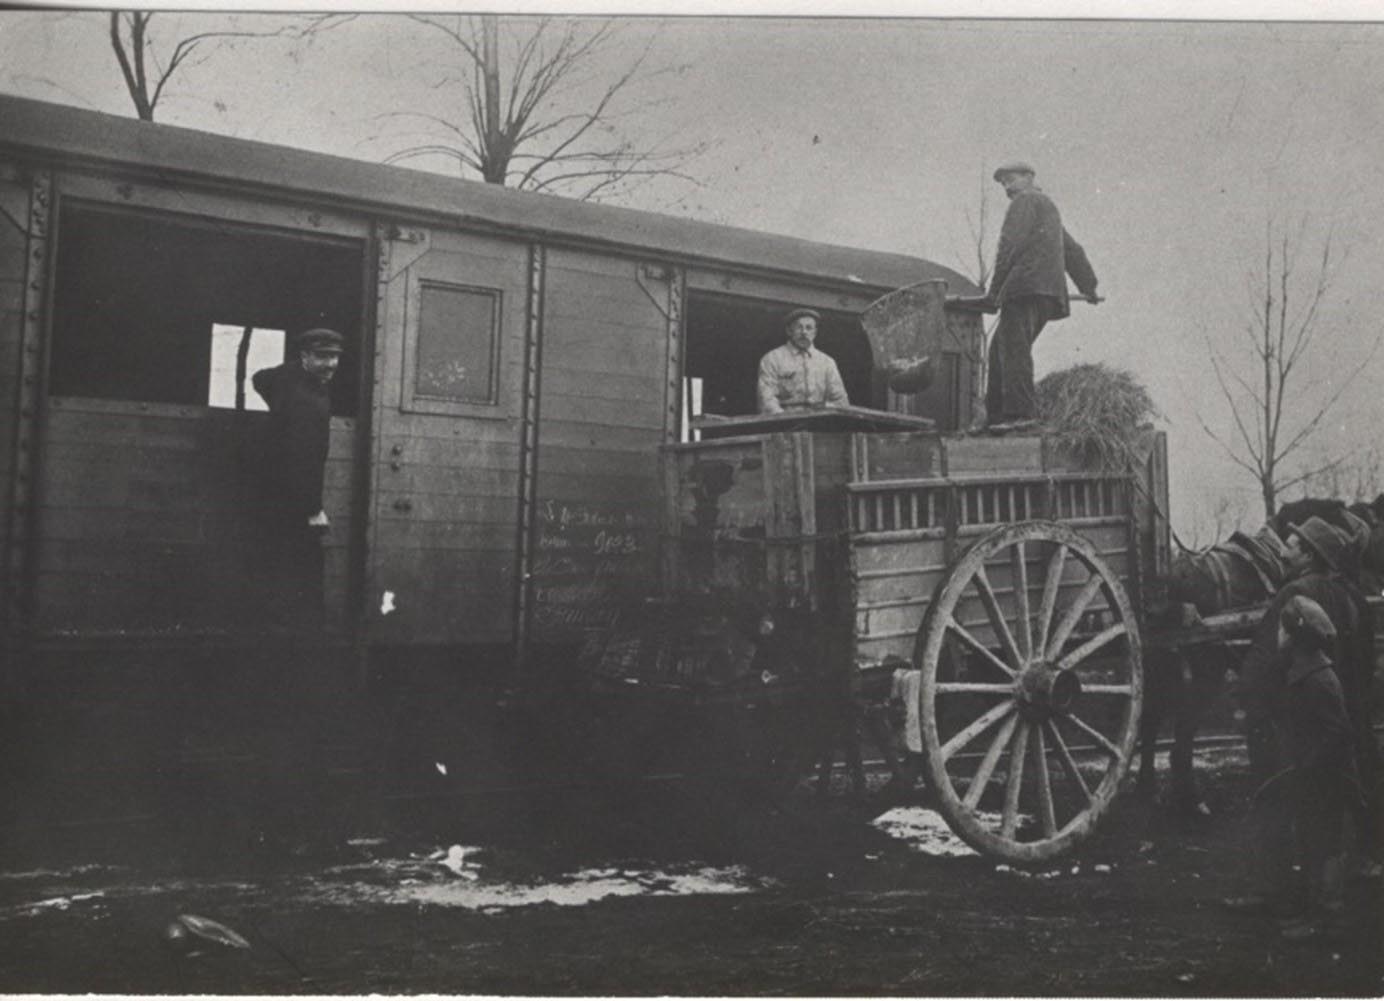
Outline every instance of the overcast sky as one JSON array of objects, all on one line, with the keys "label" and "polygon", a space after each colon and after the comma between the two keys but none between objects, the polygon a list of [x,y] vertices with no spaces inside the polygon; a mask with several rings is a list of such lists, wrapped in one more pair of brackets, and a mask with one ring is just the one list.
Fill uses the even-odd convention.
[{"label": "overcast sky", "polygon": [[[1195,411],[1228,436],[1232,431],[1205,354],[1206,337],[1232,352],[1251,303],[1245,276],[1262,260],[1266,220],[1301,231],[1304,274],[1329,230],[1339,259],[1310,375],[1319,383],[1299,401],[1305,410],[1352,372],[1360,372],[1308,459],[1368,447],[1379,434],[1384,353],[1370,358],[1384,312],[1380,235],[1384,232],[1384,29],[1374,24],[1339,24],[686,18],[630,20],[626,27],[627,53],[655,36],[654,63],[685,68],[662,79],[648,96],[663,103],[629,125],[632,133],[716,144],[696,165],[700,188],[649,185],[626,203],[823,241],[915,254],[973,272],[966,211],[976,214],[984,188],[996,216],[1005,205],[988,172],[1001,160],[1023,157],[1037,166],[1039,184],[1058,202],[1068,229],[1087,248],[1107,303],[1074,306],[1071,319],[1048,327],[1035,349],[1039,374],[1087,359],[1126,367],[1147,385],[1166,415],[1172,455],[1174,523],[1181,532],[1198,527],[1216,498],[1240,490],[1252,523],[1258,507],[1253,485],[1197,427]],[[408,143],[401,122],[377,116],[404,107],[446,110],[445,51],[427,31],[377,14],[345,25],[307,47],[257,41],[187,68],[158,116],[167,123],[377,160]],[[100,16],[2,12],[0,16],[0,90],[124,114],[130,111]],[[448,170],[440,160],[415,165]]]}]

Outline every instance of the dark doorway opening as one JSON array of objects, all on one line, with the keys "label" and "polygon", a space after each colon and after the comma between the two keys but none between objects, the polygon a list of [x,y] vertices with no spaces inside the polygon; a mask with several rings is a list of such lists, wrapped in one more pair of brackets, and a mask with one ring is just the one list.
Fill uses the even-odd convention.
[{"label": "dark doorway opening", "polygon": [[[223,405],[227,390],[217,382],[228,377],[213,348],[228,328],[279,334],[271,343],[283,346],[293,334],[319,325],[342,331],[348,344],[332,387],[332,413],[352,417],[358,407],[364,247],[356,241],[255,229],[202,218],[68,201],[62,205],[59,217],[49,384],[51,395],[204,406]],[[287,347],[278,347],[280,361]]]}]

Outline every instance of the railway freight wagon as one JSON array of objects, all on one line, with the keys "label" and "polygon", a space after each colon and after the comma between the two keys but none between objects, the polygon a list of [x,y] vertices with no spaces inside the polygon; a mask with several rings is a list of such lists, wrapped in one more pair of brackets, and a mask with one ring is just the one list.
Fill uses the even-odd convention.
[{"label": "railway freight wagon", "polygon": [[[928,262],[540,195],[0,96],[0,491],[7,780],[24,792],[8,798],[8,822],[147,815],[176,783],[269,766],[275,741],[302,729],[303,711],[271,722],[287,691],[324,697],[323,717],[347,707],[329,743],[335,774],[387,773],[386,788],[454,789],[506,772],[508,725],[490,714],[496,692],[556,690],[572,649],[660,585],[661,447],[692,441],[697,416],[753,413],[757,358],[782,340],[780,317],[789,307],[812,306],[823,315],[818,345],[836,358],[854,404],[928,418],[942,431],[969,423],[981,333],[975,313],[947,311],[949,342],[927,391],[906,397],[891,393],[858,316],[881,293],[922,281],[943,281],[951,295],[980,291],[952,271]],[[285,359],[293,333],[319,325],[342,331],[347,347],[332,387],[321,629],[278,620],[267,606],[252,494],[267,416],[248,376]]]}]

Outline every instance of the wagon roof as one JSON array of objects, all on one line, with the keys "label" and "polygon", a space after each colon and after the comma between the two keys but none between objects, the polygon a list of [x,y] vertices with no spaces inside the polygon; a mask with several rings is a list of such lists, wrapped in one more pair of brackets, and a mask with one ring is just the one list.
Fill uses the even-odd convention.
[{"label": "wagon roof", "polygon": [[973,294],[979,290],[959,273],[924,259],[839,246],[649,212],[521,191],[394,166],[383,165],[0,94],[0,149],[52,155],[78,163],[116,164],[154,170],[164,179],[209,179],[291,191],[301,197],[387,209],[406,217],[440,218],[466,226],[567,242],[599,245],[691,263],[732,264],[738,268],[819,279],[883,291],[929,279],[946,279],[952,293]]}]

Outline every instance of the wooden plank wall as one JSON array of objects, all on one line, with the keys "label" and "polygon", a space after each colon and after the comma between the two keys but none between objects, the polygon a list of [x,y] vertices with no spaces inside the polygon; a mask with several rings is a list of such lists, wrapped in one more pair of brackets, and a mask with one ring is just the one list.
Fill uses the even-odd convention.
[{"label": "wooden plank wall", "polygon": [[[506,643],[512,636],[516,556],[523,344],[527,316],[528,246],[523,243],[435,229],[428,250],[390,278],[378,337],[385,338],[374,487],[371,582],[366,604],[373,638],[376,642],[418,644]],[[414,377],[401,350],[407,330],[417,323],[417,282],[423,279],[501,290],[498,404],[485,416],[404,412],[404,380]],[[394,610],[384,614],[384,592],[392,593]]]},{"label": "wooden plank wall", "polygon": [[[52,398],[49,403],[40,486],[41,508],[35,543],[37,622],[41,634],[134,634],[263,629],[256,599],[256,563],[263,555],[254,544],[261,530],[255,521],[256,472],[266,415],[219,409]],[[347,543],[351,529],[350,491],[354,420],[333,417],[324,501],[333,525],[325,544],[324,588],[329,628],[342,628],[347,584]]]},{"label": "wooden plank wall", "polygon": [[531,634],[538,642],[559,643],[578,639],[584,629],[606,625],[621,606],[658,594],[659,446],[666,441],[670,426],[668,279],[650,277],[636,260],[556,248],[547,255],[537,462],[537,539],[534,551]]},{"label": "wooden plank wall", "polygon": [[[855,660],[860,665],[877,664],[889,656],[911,659],[919,629],[936,589],[971,543],[1000,525],[1039,517],[1063,522],[1089,540],[1134,600],[1138,568],[1132,548],[1127,494],[1121,479],[1090,474],[1043,475],[1040,467],[1014,473],[1010,478],[973,474],[953,480],[944,478],[889,479],[871,488],[860,481],[851,491],[851,538],[850,575],[853,585]],[[1028,548],[1030,608],[1037,608],[1050,547],[1032,545]],[[973,593],[960,606],[961,621],[985,642],[994,642],[985,612]],[[1006,612],[1013,607],[1012,568],[1005,562],[988,571]],[[878,457],[892,473],[899,458],[874,442],[856,441],[856,453],[868,469]],[[1009,443],[1014,452],[1006,458],[1017,470],[1038,460],[1037,447],[1024,451],[1022,439]],[[988,445],[968,455],[958,448],[960,463],[996,470],[985,460],[996,457]],[[1087,576],[1072,560],[1062,581],[1063,601]],[[907,452],[918,454],[917,444],[900,438]],[[1102,609],[1101,598],[1091,608]]]},{"label": "wooden plank wall", "polygon": [[[857,543],[852,550],[852,574],[855,580],[856,636],[856,660],[858,665],[879,664],[889,655],[911,661],[919,629],[938,583],[946,576],[950,565],[944,558],[945,541],[940,538],[897,542]],[[1107,565],[1129,591],[1132,568],[1124,524],[1081,527],[1080,532],[1096,545]],[[959,604],[957,619],[983,642],[999,647],[982,604],[972,589]],[[1051,546],[1028,545],[1027,549],[1030,613],[1038,610]],[[987,565],[987,572],[1007,618],[1012,618],[1015,598],[1012,569],[1006,559]],[[1088,576],[1077,560],[1071,559],[1064,570],[1058,604],[1059,613],[1074,596]],[[1104,597],[1098,597],[1090,606],[1093,612],[1105,609]],[[983,531],[969,533],[977,538]]]},{"label": "wooden plank wall", "polygon": [[[0,164],[0,262],[0,416],[0,495],[0,569],[6,582],[5,593],[0,593],[0,602],[15,598],[10,588],[17,588],[10,536],[14,485],[20,381],[21,377],[20,354],[23,332],[23,314],[28,240],[25,231],[29,217],[30,190],[21,172],[9,165]],[[0,622],[7,621],[6,609],[0,609]]]}]

